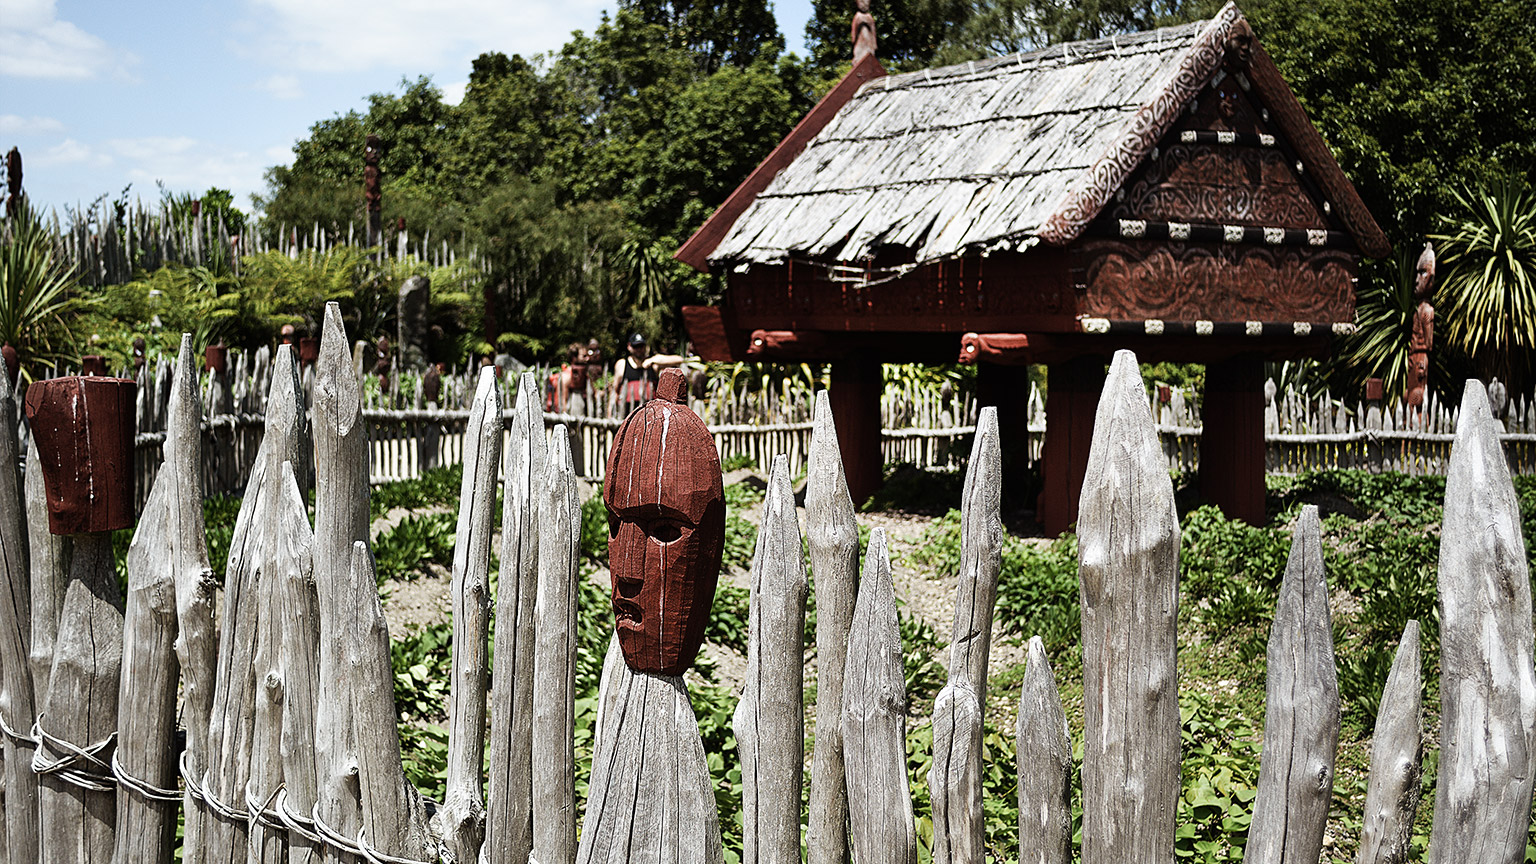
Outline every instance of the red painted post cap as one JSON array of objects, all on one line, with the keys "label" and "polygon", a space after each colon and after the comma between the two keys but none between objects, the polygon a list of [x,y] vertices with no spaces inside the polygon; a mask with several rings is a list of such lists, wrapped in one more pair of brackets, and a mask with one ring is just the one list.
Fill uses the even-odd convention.
[{"label": "red painted post cap", "polygon": [[227,370],[228,349],[221,345],[210,345],[205,348],[205,369],[224,374]]},{"label": "red painted post cap", "polygon": [[42,468],[50,532],[61,535],[100,532],[130,527],[133,523],[133,469],[136,384],[132,380],[90,376],[75,376],[37,381],[26,391],[25,408]]},{"label": "red painted post cap", "polygon": [[83,375],[103,377],[107,376],[107,369],[105,359],[102,355],[86,355],[81,358],[81,370]]}]

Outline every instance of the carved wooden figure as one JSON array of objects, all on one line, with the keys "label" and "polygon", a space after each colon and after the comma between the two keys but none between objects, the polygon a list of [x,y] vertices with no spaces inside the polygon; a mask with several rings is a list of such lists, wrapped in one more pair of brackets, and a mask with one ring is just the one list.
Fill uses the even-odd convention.
[{"label": "carved wooden figure", "polygon": [[78,375],[35,382],[26,392],[26,412],[32,426],[42,464],[51,532],[55,534],[97,533],[131,527],[134,517],[132,473],[136,386],[132,380]]},{"label": "carved wooden figure", "polygon": [[618,637],[627,664],[635,671],[676,676],[690,667],[702,643],[714,595],[723,547],[725,509],[718,453],[703,421],[686,406],[686,376],[678,369],[664,370],[654,399],[632,413],[616,433],[603,488],[610,524],[609,546]]},{"label": "carved wooden figure", "polygon": [[1434,306],[1429,302],[1434,286],[1436,262],[1432,244],[1427,242],[1416,264],[1416,276],[1413,296],[1417,303],[1412,319],[1407,378],[1407,403],[1415,408],[1422,409],[1428,380],[1428,356],[1433,344]]},{"label": "carved wooden figure", "polygon": [[851,38],[853,45],[853,63],[855,67],[864,57],[875,54],[877,47],[877,38],[874,18],[870,13],[870,0],[856,0],[857,11],[851,23]]}]

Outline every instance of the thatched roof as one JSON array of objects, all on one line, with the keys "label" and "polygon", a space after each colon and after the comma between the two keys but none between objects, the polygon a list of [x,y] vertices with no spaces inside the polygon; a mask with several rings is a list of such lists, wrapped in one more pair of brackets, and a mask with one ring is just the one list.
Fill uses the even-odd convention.
[{"label": "thatched roof", "polygon": [[[902,247],[905,261],[922,262],[1002,249],[1022,249],[1042,240],[1062,244],[1075,238],[1169,128],[1180,111],[1217,72],[1227,36],[1242,18],[1230,3],[1212,20],[1147,32],[1055,46],[1044,50],[866,81],[805,144],[742,208],[724,208],[711,219],[729,224],[705,225],[679,258],[738,266],[794,259],[862,261],[889,247]],[[1365,209],[1322,147],[1321,181],[1331,197],[1348,196],[1347,210]],[[1287,130],[1287,137],[1308,136],[1322,143],[1298,107],[1288,113],[1305,129]],[[713,248],[693,249],[706,234],[721,237]]]}]

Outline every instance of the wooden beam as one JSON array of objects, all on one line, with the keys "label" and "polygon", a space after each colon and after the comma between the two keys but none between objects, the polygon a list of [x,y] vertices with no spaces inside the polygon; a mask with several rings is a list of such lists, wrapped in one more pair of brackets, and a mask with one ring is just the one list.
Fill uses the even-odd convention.
[{"label": "wooden beam", "polygon": [[1200,486],[1205,498],[1220,507],[1228,518],[1242,520],[1253,526],[1261,526],[1266,522],[1265,500],[1264,387],[1263,357],[1248,355],[1216,364],[1207,364],[1202,417],[1204,424],[1200,445]]},{"label": "wooden beam", "polygon": [[1094,434],[1095,413],[1104,383],[1104,359],[1098,355],[1088,355],[1049,365],[1046,415],[1052,419],[1045,435],[1042,471],[1044,486],[1037,507],[1037,517],[1049,537],[1066,532],[1077,521],[1079,496],[1087,469],[1090,450]]}]

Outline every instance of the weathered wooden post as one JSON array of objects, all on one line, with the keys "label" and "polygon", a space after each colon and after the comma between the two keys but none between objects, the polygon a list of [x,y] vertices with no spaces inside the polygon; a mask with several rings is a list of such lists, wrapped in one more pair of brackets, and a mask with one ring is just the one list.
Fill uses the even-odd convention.
[{"label": "weathered wooden post", "polygon": [[1028,644],[1026,673],[1021,690],[1016,731],[1020,853],[1019,860],[1025,864],[1067,864],[1071,859],[1071,829],[1070,784],[1072,764],[1072,750],[1065,714],[1041,638],[1033,635]]},{"label": "weathered wooden post", "polygon": [[497,480],[499,475],[503,428],[500,389],[493,368],[485,367],[481,371],[467,429],[451,588],[453,626],[447,795],[440,816],[446,848],[457,861],[477,860],[485,833],[485,811],[481,796],[486,727],[490,595],[488,583]]},{"label": "weathered wooden post", "polygon": [[742,762],[744,861],[750,864],[780,864],[799,861],[800,828],[799,805],[803,766],[803,642],[807,581],[787,458],[774,456],[752,567],[747,670],[744,691],[732,718]]},{"label": "weathered wooden post", "polygon": [[47,694],[60,611],[68,579],[71,546],[69,536],[52,534],[48,527],[48,515],[42,470],[34,437],[27,448],[27,466],[24,481],[25,514],[27,525],[27,547],[30,559],[31,627],[30,662],[34,694]]},{"label": "weathered wooden post", "polygon": [[708,622],[723,549],[725,508],[717,450],[703,422],[686,405],[686,381],[680,370],[666,370],[659,380],[656,397],[626,419],[614,440],[605,474],[604,499],[613,525],[609,545],[619,661],[605,664],[599,716],[601,724],[578,857],[580,864],[645,860],[719,864],[723,855],[710,773],[682,674],[693,664]]},{"label": "weathered wooden post", "polygon": [[[273,806],[283,812],[283,821],[289,827],[288,848],[291,862],[311,862],[320,858],[320,847],[308,826],[317,798],[317,770],[314,744],[319,686],[319,617],[313,565],[314,536],[306,520],[302,531],[296,519],[283,552],[285,564],[276,574],[281,580],[280,612],[282,625],[279,659],[284,675],[284,697],[280,738],[283,786]],[[301,488],[296,476],[290,484],[288,475],[295,473],[291,462],[285,462],[283,487],[289,497],[287,509],[293,513],[293,497]],[[287,377],[293,377],[287,362],[279,366]],[[392,696],[392,686],[385,690]]]},{"label": "weathered wooden post", "polygon": [[806,492],[807,538],[817,600],[817,681],[816,720],[807,836],[808,864],[842,864],[848,860],[848,799],[845,776],[842,724],[842,699],[849,633],[858,591],[858,535],[853,502],[844,473],[840,449],[827,391],[819,391],[816,397],[814,427],[809,453]]},{"label": "weathered wooden post", "polygon": [[115,698],[95,694],[117,694],[122,655],[121,599],[113,561],[110,532],[133,524],[133,491],[131,478],[136,384],[132,381],[97,377],[71,377],[35,382],[27,393],[27,412],[38,448],[52,533],[74,534],[70,578],[61,609],[48,692],[32,730],[39,743],[31,767],[40,775],[39,804],[41,837],[38,860],[50,864],[107,862],[113,853],[116,805],[110,760],[118,706]]},{"label": "weathered wooden post", "polygon": [[274,804],[284,783],[283,731],[291,688],[296,695],[304,690],[303,682],[289,680],[283,646],[288,628],[284,615],[285,594],[291,581],[311,579],[313,535],[291,462],[284,461],[275,473],[267,470],[264,511],[258,516],[266,523],[262,552],[263,560],[252,603],[257,618],[253,662],[254,687],[253,700],[254,723],[250,746],[249,779],[242,800],[244,809],[251,814],[248,848],[251,864],[285,864],[289,859],[289,833],[280,820],[263,814]]},{"label": "weathered wooden post", "polygon": [[576,641],[576,597],[579,562],[580,508],[568,437],[562,424],[551,431],[549,457],[539,495],[539,521],[538,584],[535,609],[536,653],[534,669],[532,744],[534,770],[533,789],[533,851],[530,860],[545,864],[572,864],[576,857],[574,770],[574,684]]},{"label": "weathered wooden post", "polygon": [[1406,625],[1383,692],[1372,739],[1371,770],[1364,808],[1357,864],[1404,864],[1408,859],[1414,819],[1420,800],[1423,744],[1420,628],[1417,620],[1409,620]]},{"label": "weathered wooden post", "polygon": [[980,864],[984,856],[985,826],[982,805],[982,746],[987,666],[1004,531],[1000,515],[1002,468],[997,409],[986,406],[980,414],[962,495],[962,544],[948,680],[934,703],[933,763],[927,778],[933,807],[934,840],[933,857],[935,864]]},{"label": "weathered wooden post", "polygon": [[842,725],[850,821],[850,844],[853,862],[888,862],[892,864],[917,864],[915,827],[906,764],[905,735],[905,697],[902,649],[885,530],[877,527],[870,534],[850,635],[844,681]]},{"label": "weathered wooden post", "polygon": [[[211,585],[200,480],[202,444],[200,402],[190,334],[183,334],[163,448],[163,459],[127,554],[128,590],[124,623],[123,666],[118,702],[129,709],[120,712],[115,766],[119,781],[115,864],[149,864],[171,860],[178,810],[184,794],[177,789],[177,753],[175,736],[179,665],[177,658],[179,584]],[[188,670],[187,683],[189,709],[194,685],[207,687],[195,670]],[[202,747],[207,728],[205,719],[198,739]],[[211,636],[211,603],[207,625]]]},{"label": "weathered wooden post", "polygon": [[345,602],[349,610],[347,666],[351,672],[362,825],[357,845],[379,860],[380,853],[392,862],[452,860],[471,862],[474,858],[448,858],[428,829],[422,797],[404,776],[394,699],[389,637],[377,590],[374,560],[365,543],[354,543],[350,587],[358,593]]},{"label": "weathered wooden post", "polygon": [[35,714],[33,681],[28,669],[31,614],[27,527],[24,520],[17,433],[17,407],[10,373],[0,374],[0,566],[4,584],[0,599],[0,725],[3,736],[5,832],[10,860],[29,861],[38,858],[38,778],[30,769],[37,742],[27,733]]},{"label": "weathered wooden post", "polygon": [[1258,786],[1244,858],[1264,864],[1314,864],[1321,854],[1332,794],[1340,708],[1327,585],[1323,565],[1320,521],[1315,505],[1303,506],[1294,530],[1292,547],[1280,591],[1267,650],[1265,735]]},{"label": "weathered wooden post", "polygon": [[1123,350],[1115,354],[1097,411],[1079,511],[1080,582],[1084,676],[1083,859],[1089,861],[1165,862],[1173,860],[1176,802],[1179,789],[1180,723],[1176,690],[1179,530],[1171,484],[1134,353]]},{"label": "weathered wooden post", "polygon": [[532,693],[534,677],[535,601],[538,583],[539,524],[537,495],[542,492],[546,444],[538,387],[532,371],[519,376],[517,400],[505,456],[501,564],[498,587],[492,693],[489,795],[483,856],[487,864],[526,864],[532,845]]},{"label": "weathered wooden post", "polygon": [[[361,593],[352,566],[353,544],[369,540],[367,432],[361,416],[362,387],[348,352],[347,339],[338,304],[327,303],[313,396],[315,470],[316,482],[314,571],[319,613],[319,685],[316,718],[315,742],[318,782],[315,815],[332,833],[354,838],[361,828],[360,791],[357,782],[350,680],[345,670],[350,613],[344,601]],[[326,861],[353,860],[334,850],[326,850]]]},{"label": "weathered wooden post", "polygon": [[1465,387],[1447,479],[1439,562],[1439,594],[1441,657],[1441,748],[1429,858],[1430,864],[1453,864],[1475,861],[1491,864],[1517,864],[1522,860],[1531,818],[1533,783],[1536,779],[1536,664],[1533,659],[1532,597],[1518,502],[1483,386],[1471,379]]},{"label": "weathered wooden post", "polygon": [[268,399],[264,437],[235,522],[226,569],[222,621],[207,740],[207,768],[197,779],[209,811],[205,826],[204,860],[210,864],[236,864],[246,858],[249,818],[245,800],[250,774],[257,699],[255,670],[260,599],[258,593],[265,572],[273,565],[282,462],[299,463],[309,447],[308,424],[291,351],[279,351]]}]

